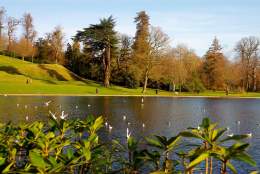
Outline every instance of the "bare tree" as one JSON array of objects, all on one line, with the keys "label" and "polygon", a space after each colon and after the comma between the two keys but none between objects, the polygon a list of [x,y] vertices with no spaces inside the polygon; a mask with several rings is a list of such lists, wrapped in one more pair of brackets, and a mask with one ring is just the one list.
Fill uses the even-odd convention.
[{"label": "bare tree", "polygon": [[6,12],[4,7],[0,7],[0,50],[4,49],[3,48],[4,43],[3,34],[4,24],[5,18],[5,14]]},{"label": "bare tree", "polygon": [[19,26],[20,21],[12,17],[9,17],[8,20],[7,24],[8,42],[8,46],[7,50],[10,51],[11,51],[12,47],[12,44],[15,38],[15,29],[16,31],[18,24]]},{"label": "bare tree", "polygon": [[55,61],[55,63],[60,63],[62,64],[64,60],[63,61],[64,55],[63,56],[64,39],[64,35],[62,31],[62,28],[59,26],[57,26],[51,34],[50,37],[50,43],[52,47],[53,51],[53,57]]},{"label": "bare tree", "polygon": [[169,44],[169,38],[159,27],[155,27],[151,26],[149,36],[149,42],[150,48],[149,53],[144,62],[145,69],[144,76],[144,80],[143,91],[141,92],[145,93],[146,91],[148,81],[150,74],[151,71],[154,66],[159,63],[160,57],[161,57],[165,54],[167,49],[170,47]]},{"label": "bare tree", "polygon": [[243,78],[242,79],[242,83],[243,89],[247,90],[247,91],[251,89],[251,90],[256,91],[257,85],[257,68],[259,64],[259,55],[260,43],[259,39],[253,36],[249,36],[251,37],[246,37],[241,39],[238,43],[235,49],[239,54],[240,62],[241,60]]},{"label": "bare tree", "polygon": [[3,33],[2,32],[2,31],[4,27],[4,23],[5,15],[6,11],[4,7],[0,7],[0,41]]},{"label": "bare tree", "polygon": [[31,53],[32,61],[33,63],[34,52],[33,43],[37,33],[36,32],[34,28],[33,21],[33,19],[30,13],[26,13],[23,15],[22,24],[24,30],[24,34],[23,32],[24,37],[26,40],[26,44],[25,51],[27,51],[26,55],[29,56]]}]

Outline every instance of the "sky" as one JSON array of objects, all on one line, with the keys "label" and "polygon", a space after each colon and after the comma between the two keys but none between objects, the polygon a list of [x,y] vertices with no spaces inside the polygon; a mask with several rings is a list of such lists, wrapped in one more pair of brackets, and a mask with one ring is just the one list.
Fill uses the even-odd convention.
[{"label": "sky", "polygon": [[203,56],[208,49],[212,41],[215,36],[219,39],[225,54],[231,57],[234,52],[234,46],[242,37],[253,36],[260,37],[260,0],[0,0],[0,5],[5,7],[8,16],[12,16],[20,19],[25,12],[31,13],[34,19],[34,24],[38,33],[38,37],[44,36],[45,33],[50,32],[58,25],[62,27],[65,33],[66,38],[69,43],[71,36],[75,35],[76,31],[89,26],[89,24],[95,24],[99,22],[99,19],[113,15],[117,23],[116,30],[122,33],[134,36],[136,27],[133,19],[138,11],[145,10],[150,17],[150,21],[151,25],[161,28],[171,39],[171,45],[175,46],[179,44],[184,44],[196,51],[199,56]]}]

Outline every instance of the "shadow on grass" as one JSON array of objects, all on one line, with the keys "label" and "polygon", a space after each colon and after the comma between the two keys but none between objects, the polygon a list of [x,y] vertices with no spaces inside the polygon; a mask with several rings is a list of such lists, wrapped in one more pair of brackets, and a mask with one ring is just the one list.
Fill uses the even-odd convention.
[{"label": "shadow on grass", "polygon": [[[46,65],[42,64],[37,65],[40,66],[38,67],[44,70],[48,72],[47,73],[52,77],[55,78],[60,81],[70,81],[67,79],[58,72],[56,70],[50,69],[46,66]],[[71,77],[72,79],[76,81],[80,81],[84,83],[90,85],[94,85],[91,83],[95,83],[95,82],[91,80],[85,79],[70,71],[67,71],[67,72]],[[79,86],[81,86],[80,84]]]},{"label": "shadow on grass", "polygon": [[49,69],[45,66],[41,64],[37,66],[39,66],[39,68],[40,68],[46,71],[47,71],[47,72],[49,75],[50,76],[57,79],[57,80],[62,81],[68,81],[68,80],[56,71],[51,69]]},{"label": "shadow on grass", "polygon": [[18,69],[15,68],[11,66],[0,66],[0,71],[5,71],[6,73],[11,74],[21,75],[23,74],[19,72]]}]

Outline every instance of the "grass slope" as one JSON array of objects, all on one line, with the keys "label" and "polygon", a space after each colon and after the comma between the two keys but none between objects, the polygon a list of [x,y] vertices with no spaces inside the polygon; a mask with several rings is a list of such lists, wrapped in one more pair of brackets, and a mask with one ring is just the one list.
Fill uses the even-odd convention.
[{"label": "grass slope", "polygon": [[[60,65],[54,64],[34,64],[30,62],[24,61],[17,59],[4,56],[0,56],[0,94],[65,94],[95,94],[96,88],[100,89],[99,90],[99,94],[104,95],[141,95],[141,88],[137,89],[130,89],[117,86],[113,86],[109,88],[105,88],[101,85],[90,80],[83,79],[79,77],[64,67]],[[147,94],[155,94],[154,90],[148,90]],[[32,79],[32,83],[26,84],[27,79]],[[172,93],[166,92],[162,92],[162,95],[169,95]]]},{"label": "grass slope", "polygon": [[[4,56],[0,56],[0,94],[56,94],[79,95],[95,95],[96,88],[100,89],[99,90],[99,95],[142,95],[141,88],[135,89],[130,89],[122,87],[116,86],[112,86],[109,88],[105,88],[101,85],[90,80],[83,79],[79,77],[64,67],[60,65],[54,64],[34,64],[30,62],[24,61],[17,59]],[[190,93],[183,93],[177,95],[179,96],[225,96],[225,92],[221,91],[217,92],[208,91],[203,93],[198,94]],[[235,97],[260,97],[260,93],[233,93],[229,95]],[[176,96],[173,92],[160,91],[160,96]],[[155,95],[155,90],[148,89],[146,95]],[[32,79],[32,83],[26,84],[27,79]]]}]

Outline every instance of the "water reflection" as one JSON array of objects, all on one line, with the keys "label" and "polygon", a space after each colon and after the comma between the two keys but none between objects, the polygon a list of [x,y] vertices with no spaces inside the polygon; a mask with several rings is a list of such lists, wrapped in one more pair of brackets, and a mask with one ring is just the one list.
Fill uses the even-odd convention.
[{"label": "water reflection", "polygon": [[[252,133],[253,138],[249,140],[252,144],[250,152],[260,165],[260,99],[224,99],[202,98],[178,98],[156,97],[145,97],[142,101],[142,97],[42,97],[30,97],[0,96],[0,118],[2,122],[12,121],[15,122],[24,122],[27,118],[29,121],[38,120],[46,120],[49,110],[60,113],[63,111],[68,114],[70,118],[74,117],[83,118],[90,114],[99,115],[103,115],[108,123],[106,131],[110,137],[120,137],[125,141],[127,127],[133,136],[140,137],[152,134],[158,134],[168,136],[172,136],[190,126],[197,127],[203,117],[207,116],[221,125],[229,128],[229,134],[244,133]],[[242,164],[240,173],[245,172]],[[108,133],[110,124],[111,128],[111,134]],[[49,102],[48,106],[45,102]],[[110,138],[105,136],[103,138]]]}]

